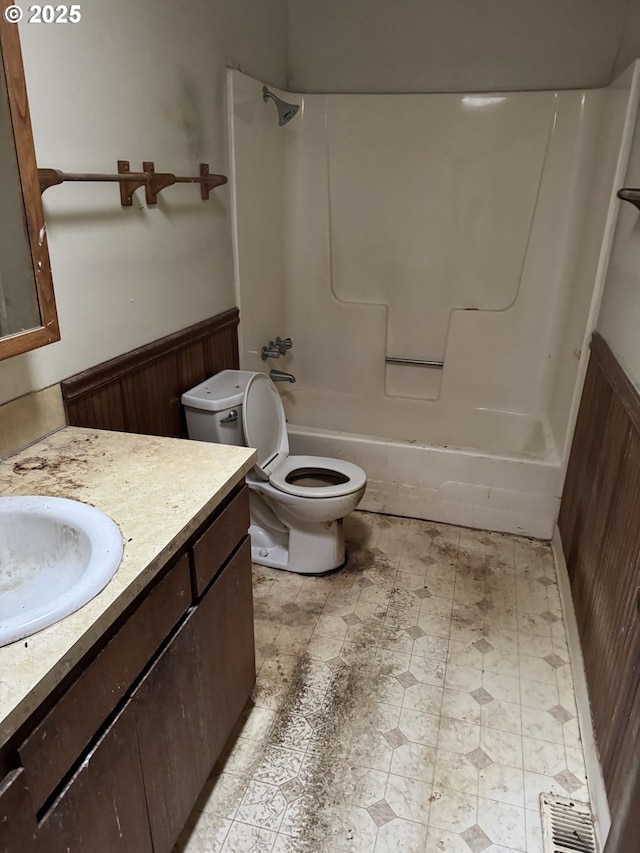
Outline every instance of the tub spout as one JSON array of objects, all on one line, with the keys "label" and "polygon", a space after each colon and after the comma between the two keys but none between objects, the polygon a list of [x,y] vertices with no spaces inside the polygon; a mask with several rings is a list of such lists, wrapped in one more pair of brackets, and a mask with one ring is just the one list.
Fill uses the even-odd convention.
[{"label": "tub spout", "polygon": [[296,379],[294,375],[278,370],[272,369],[270,372],[270,377],[273,382],[285,381],[295,383]]}]

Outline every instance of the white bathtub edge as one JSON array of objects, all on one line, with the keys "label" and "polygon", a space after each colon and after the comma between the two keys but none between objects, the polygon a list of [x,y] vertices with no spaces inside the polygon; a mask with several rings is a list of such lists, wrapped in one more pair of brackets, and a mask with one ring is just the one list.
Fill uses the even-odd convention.
[{"label": "white bathtub edge", "polygon": [[339,433],[326,432],[289,425],[292,453],[345,459],[362,467],[368,475],[367,491],[359,507],[364,510],[551,540],[559,506],[560,465],[541,460],[499,457],[466,451],[417,445]]},{"label": "white bathtub edge", "polygon": [[577,623],[571,591],[568,571],[563,550],[560,532],[556,524],[551,542],[557,575],[575,694],[589,790],[596,833],[601,850],[603,850],[611,827],[611,820],[604,780],[596,743],[590,706],[588,688]]},{"label": "white bathtub edge", "polygon": [[[386,484],[369,481],[365,495],[360,505],[361,509],[386,514],[423,519],[473,528],[513,534],[546,540],[551,538],[556,510],[555,505],[540,509],[548,499],[542,495],[520,493],[489,486],[480,486],[476,484],[456,483],[455,497],[448,494],[449,482],[433,489],[422,487],[410,487],[405,484]],[[509,495],[512,499],[510,506],[500,505],[503,495]],[[485,493],[485,499],[478,499],[478,493]]]}]

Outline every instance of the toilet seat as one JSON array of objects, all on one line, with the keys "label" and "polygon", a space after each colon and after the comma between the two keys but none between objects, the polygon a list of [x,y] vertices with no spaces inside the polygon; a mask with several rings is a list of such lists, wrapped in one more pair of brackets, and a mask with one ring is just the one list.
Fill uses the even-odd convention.
[{"label": "toilet seat", "polygon": [[[309,456],[288,456],[279,462],[278,466],[273,470],[269,478],[269,482],[280,491],[295,496],[311,498],[324,498],[345,496],[359,489],[366,484],[366,474],[359,466],[343,460],[325,457]],[[329,483],[318,486],[312,486],[296,484],[295,480],[289,481],[297,475],[302,478],[309,472],[320,474],[326,474],[328,479],[338,477],[343,481],[333,484]]]},{"label": "toilet seat", "polygon": [[[253,468],[260,479],[269,481],[276,489],[290,495],[309,498],[325,498],[345,496],[363,487],[366,481],[366,474],[359,466],[342,460],[315,456],[289,456],[289,446],[284,409],[278,392],[270,378],[262,373],[256,373],[249,379],[244,395],[242,413],[244,432],[248,445],[257,448],[257,460]],[[328,483],[316,486],[303,485],[295,482],[310,472],[322,479],[323,473],[328,480],[339,479],[337,483]]]}]

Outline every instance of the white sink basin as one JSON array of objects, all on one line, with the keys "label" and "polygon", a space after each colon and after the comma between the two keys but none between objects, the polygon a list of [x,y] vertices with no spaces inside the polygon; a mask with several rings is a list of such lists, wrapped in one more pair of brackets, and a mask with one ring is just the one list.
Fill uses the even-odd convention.
[{"label": "white sink basin", "polygon": [[101,591],[115,574],[122,558],[123,544],[121,533],[112,519],[93,507],[77,501],[53,497],[18,496],[0,498],[0,646],[26,637],[56,622],[80,608]]}]

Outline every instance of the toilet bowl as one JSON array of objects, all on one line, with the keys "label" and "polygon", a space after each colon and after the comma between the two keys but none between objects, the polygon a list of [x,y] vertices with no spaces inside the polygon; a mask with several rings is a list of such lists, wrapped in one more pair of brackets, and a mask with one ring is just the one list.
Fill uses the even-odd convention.
[{"label": "toilet bowl", "polygon": [[247,371],[224,370],[182,395],[189,439],[256,447],[258,460],[247,478],[250,493],[252,560],[259,564],[304,574],[322,574],[340,568],[346,562],[342,519],[356,508],[366,489],[366,474],[359,466],[343,460],[324,457],[290,455],[284,408],[276,387],[266,374]]}]

